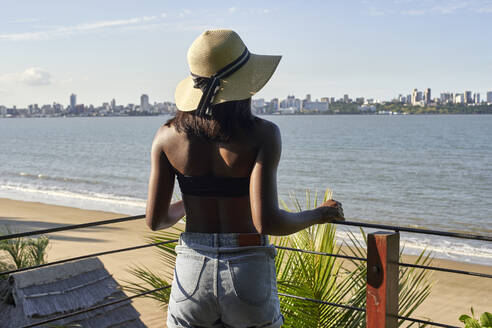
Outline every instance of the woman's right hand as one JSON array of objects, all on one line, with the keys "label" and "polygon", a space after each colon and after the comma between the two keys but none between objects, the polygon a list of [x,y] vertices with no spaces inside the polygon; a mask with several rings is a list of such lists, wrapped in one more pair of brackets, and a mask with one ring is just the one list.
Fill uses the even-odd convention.
[{"label": "woman's right hand", "polygon": [[345,221],[342,205],[341,203],[335,200],[331,199],[332,200],[328,200],[323,203],[317,208],[321,213],[322,218],[320,223],[329,223],[335,221]]}]

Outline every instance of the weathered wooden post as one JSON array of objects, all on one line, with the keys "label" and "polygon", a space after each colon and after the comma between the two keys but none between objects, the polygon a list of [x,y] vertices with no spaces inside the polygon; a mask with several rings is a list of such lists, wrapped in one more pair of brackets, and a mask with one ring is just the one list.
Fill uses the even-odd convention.
[{"label": "weathered wooden post", "polygon": [[367,281],[366,304],[366,328],[398,328],[398,281],[399,239],[399,233],[395,232],[376,232],[368,234],[367,245]]}]

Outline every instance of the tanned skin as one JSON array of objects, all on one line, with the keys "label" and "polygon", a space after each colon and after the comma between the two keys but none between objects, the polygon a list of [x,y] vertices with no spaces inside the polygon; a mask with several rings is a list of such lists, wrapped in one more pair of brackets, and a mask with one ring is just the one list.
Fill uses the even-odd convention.
[{"label": "tanned skin", "polygon": [[[151,154],[151,167],[146,214],[147,225],[153,230],[164,229],[174,225],[186,214],[186,231],[208,233],[258,233],[272,235],[289,235],[312,225],[344,220],[342,204],[331,199],[315,209],[296,213],[291,213],[279,209],[277,190],[277,169],[281,154],[281,141],[280,132],[276,124],[256,117],[254,126],[251,131],[237,133],[232,140],[226,143],[212,142],[196,137],[190,138],[184,133],[178,133],[172,125],[161,127],[156,134],[153,142]],[[249,196],[235,197],[208,197],[183,195],[183,200],[171,204],[175,178],[175,169],[184,175],[195,176],[210,175],[228,177],[250,177],[250,189]]]}]

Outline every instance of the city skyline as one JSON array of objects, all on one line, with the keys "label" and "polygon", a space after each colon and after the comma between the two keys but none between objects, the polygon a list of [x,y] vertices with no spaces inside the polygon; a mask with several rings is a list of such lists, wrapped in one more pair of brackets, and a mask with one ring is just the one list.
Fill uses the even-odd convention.
[{"label": "city skyline", "polygon": [[342,97],[345,93],[384,100],[417,86],[421,89],[434,85],[433,94],[470,90],[483,94],[492,88],[492,43],[492,4],[487,0],[461,1],[430,0],[359,1],[339,3],[315,1],[304,3],[286,1],[281,4],[250,1],[247,7],[240,1],[220,1],[208,4],[197,1],[182,3],[107,1],[102,5],[95,1],[67,1],[56,0],[48,2],[27,1],[5,5],[0,13],[0,47],[3,59],[0,63],[0,101],[2,105],[23,107],[35,103],[67,102],[66,95],[75,92],[84,103],[100,103],[110,101],[106,95],[110,94],[122,103],[138,103],[138,97],[144,93],[156,101],[174,101],[175,85],[189,74],[186,62],[186,51],[193,40],[205,29],[222,27],[236,29],[252,52],[263,54],[281,54],[283,58],[273,78],[256,97],[269,99],[278,95],[311,93],[314,99],[329,96]]},{"label": "city skyline", "polygon": [[[410,94],[404,95],[400,94],[388,101],[381,101],[373,98],[355,97],[345,94],[340,98],[326,96],[315,100],[310,93],[301,99],[292,94],[284,98],[275,97],[269,100],[262,98],[253,98],[251,105],[253,112],[259,114],[269,114],[324,113],[340,113],[340,104],[347,106],[342,113],[348,112],[353,113],[380,113],[385,114],[389,113],[393,114],[393,110],[389,111],[382,109],[378,110],[376,106],[397,105],[401,106],[395,112],[400,114],[404,111],[415,111],[415,107],[426,108],[432,108],[461,105],[468,106],[487,106],[492,110],[492,91],[488,91],[482,96],[478,93],[467,90],[463,92],[444,92],[432,98],[432,88],[426,88],[423,92],[415,87]],[[77,103],[77,94],[71,93],[69,97],[69,105],[65,106],[59,103],[45,104],[31,104],[24,108],[15,106],[9,107],[0,104],[0,117],[39,117],[62,116],[132,116],[169,114],[177,112],[177,108],[175,103],[168,101],[151,103],[148,95],[143,93],[140,97],[140,104],[131,103],[119,105],[114,97],[108,102],[104,102],[100,105]],[[483,114],[482,107],[477,111]],[[336,109],[331,109],[333,104]]]},{"label": "city skyline", "polygon": [[[434,100],[438,100],[443,102],[458,103],[479,103],[481,102],[492,103],[492,90],[487,90],[482,93],[473,90],[445,91],[438,93],[434,91],[431,92],[432,88],[419,89],[414,87],[412,90],[394,95],[387,99],[379,99],[371,96],[367,97],[345,93],[341,96],[326,95],[319,97],[313,97],[311,93],[307,93],[305,99],[322,102],[345,101],[349,100],[357,103],[357,99],[364,99],[376,103],[393,102],[398,99],[401,103],[416,104],[423,100],[423,104],[429,104]],[[124,105],[131,105],[140,104],[140,107],[147,107],[151,104],[162,103],[174,103],[174,100],[162,99],[151,101],[149,95],[145,93],[139,96],[135,101],[131,101],[126,103],[117,101],[115,97],[109,97],[109,99],[100,103],[103,106],[107,105],[115,108],[117,102],[119,106]],[[26,108],[33,105],[47,105],[51,104],[64,105],[73,109],[77,105],[94,106],[94,103],[88,103],[77,101],[78,94],[71,92],[67,103],[54,101],[45,103],[33,103],[23,107],[15,105],[7,106],[4,104],[0,103],[0,107],[14,108]],[[268,99],[286,99],[295,96],[295,93],[289,93],[283,98],[276,96]],[[266,97],[252,96],[253,101],[261,99],[267,99]],[[456,96],[464,98],[461,100],[456,101]]]}]

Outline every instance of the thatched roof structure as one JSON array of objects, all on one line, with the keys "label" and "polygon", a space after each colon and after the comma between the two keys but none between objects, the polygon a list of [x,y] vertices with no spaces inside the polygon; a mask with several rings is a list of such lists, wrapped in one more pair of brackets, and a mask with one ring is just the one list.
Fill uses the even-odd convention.
[{"label": "thatched roof structure", "polygon": [[[106,270],[99,258],[91,258],[12,274],[9,278],[9,295],[5,301],[0,301],[0,328],[20,327],[97,305],[106,303],[126,297],[118,284]],[[84,313],[54,322],[52,324],[61,325],[77,324],[85,328],[124,327],[132,328],[146,327],[139,319],[139,314],[131,305],[131,301],[126,301],[93,311]]]}]

